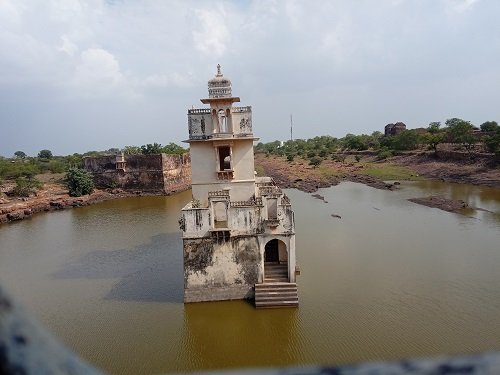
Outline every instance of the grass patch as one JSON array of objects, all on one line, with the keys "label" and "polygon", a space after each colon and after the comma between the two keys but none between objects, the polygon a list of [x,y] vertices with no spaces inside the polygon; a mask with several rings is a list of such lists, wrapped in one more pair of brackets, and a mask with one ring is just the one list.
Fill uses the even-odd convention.
[{"label": "grass patch", "polygon": [[326,178],[328,178],[335,177],[339,175],[339,171],[329,166],[325,165],[320,165],[318,169],[322,176]]},{"label": "grass patch", "polygon": [[405,167],[386,163],[366,163],[363,169],[359,171],[360,174],[364,174],[384,180],[420,180],[424,179],[415,172]]}]

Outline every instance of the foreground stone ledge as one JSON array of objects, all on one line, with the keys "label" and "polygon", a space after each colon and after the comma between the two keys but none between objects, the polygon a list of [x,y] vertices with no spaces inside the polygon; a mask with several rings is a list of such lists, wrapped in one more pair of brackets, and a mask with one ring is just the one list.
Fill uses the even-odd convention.
[{"label": "foreground stone ledge", "polygon": [[102,374],[98,370],[85,363],[67,348],[56,340],[36,321],[27,314],[0,286],[0,374],[21,374],[25,375],[44,374],[71,374],[78,375],[82,374],[91,375]]},{"label": "foreground stone ledge", "polygon": [[235,370],[211,372],[201,372],[197,374],[222,374],[229,375],[233,374],[252,375],[325,375],[329,374],[334,375],[439,375],[489,375],[500,374],[500,353],[488,353],[469,356],[457,357],[442,357],[431,359],[421,359],[407,360],[396,362],[375,362],[353,365],[349,365],[336,367],[320,366],[313,366],[289,368],[262,369],[244,370]]}]

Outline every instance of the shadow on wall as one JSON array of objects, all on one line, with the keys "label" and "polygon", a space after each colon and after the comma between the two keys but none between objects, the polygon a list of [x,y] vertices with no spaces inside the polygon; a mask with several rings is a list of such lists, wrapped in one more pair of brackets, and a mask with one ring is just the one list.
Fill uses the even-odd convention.
[{"label": "shadow on wall", "polygon": [[150,302],[183,303],[183,281],[182,241],[180,235],[170,233],[153,236],[150,242],[131,249],[122,249],[110,251],[100,250],[93,251],[73,261],[68,262],[52,275],[55,279],[113,279],[120,278],[119,282],[110,290],[105,299],[125,301]]}]

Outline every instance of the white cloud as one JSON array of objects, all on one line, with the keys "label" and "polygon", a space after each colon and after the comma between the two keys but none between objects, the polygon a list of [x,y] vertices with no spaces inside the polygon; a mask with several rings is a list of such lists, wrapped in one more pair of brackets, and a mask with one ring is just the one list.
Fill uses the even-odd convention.
[{"label": "white cloud", "polygon": [[26,6],[17,1],[7,0],[0,0],[0,24],[4,27],[10,26],[10,27],[14,26],[18,26],[21,22],[23,13],[26,9]]},{"label": "white cloud", "polygon": [[57,48],[58,50],[64,52],[70,56],[73,56],[78,50],[78,48],[76,44],[72,43],[66,35],[63,35],[61,38],[62,44],[58,47]]},{"label": "white cloud", "polygon": [[143,87],[147,89],[162,89],[170,87],[175,87],[184,88],[191,87],[193,82],[193,75],[190,71],[186,74],[175,72],[167,74],[159,74],[151,75],[147,77],[143,80],[138,81],[137,84],[138,86]]},{"label": "white cloud", "polygon": [[194,13],[196,18],[195,28],[192,32],[192,36],[195,48],[205,54],[217,58],[223,56],[231,39],[227,20],[229,16],[226,11],[223,5],[220,3],[213,9],[196,9]]},{"label": "white cloud", "polygon": [[70,83],[78,93],[88,97],[99,97],[113,95],[127,96],[134,95],[125,76],[121,71],[119,62],[111,52],[101,48],[90,48],[81,52],[79,62],[76,66],[73,78]]},{"label": "white cloud", "polygon": [[474,5],[478,3],[480,1],[478,0],[446,0],[448,8],[455,12],[459,13],[463,13],[468,11],[472,9]]}]

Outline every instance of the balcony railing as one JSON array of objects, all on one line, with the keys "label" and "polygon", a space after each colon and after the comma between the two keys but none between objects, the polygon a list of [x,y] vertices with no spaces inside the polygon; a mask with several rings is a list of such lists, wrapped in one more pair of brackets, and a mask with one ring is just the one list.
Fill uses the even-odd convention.
[{"label": "balcony railing", "polygon": [[246,106],[242,107],[232,107],[232,113],[242,113],[251,112],[251,106]]},{"label": "balcony railing", "polygon": [[262,196],[273,195],[281,195],[282,193],[281,189],[279,187],[275,186],[261,186],[263,187],[259,187],[261,197]]},{"label": "balcony railing", "polygon": [[234,174],[232,170],[225,170],[223,171],[219,171],[217,172],[217,176],[219,180],[231,180],[234,178]]},{"label": "balcony railing", "polygon": [[190,109],[188,110],[188,114],[209,114],[211,113],[211,109],[209,108],[203,108],[199,109]]},{"label": "balcony railing", "polygon": [[208,193],[208,197],[229,197],[229,191],[227,190],[219,190],[217,191],[209,191]]}]

